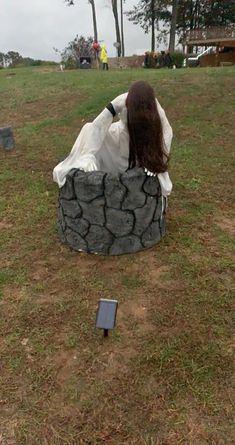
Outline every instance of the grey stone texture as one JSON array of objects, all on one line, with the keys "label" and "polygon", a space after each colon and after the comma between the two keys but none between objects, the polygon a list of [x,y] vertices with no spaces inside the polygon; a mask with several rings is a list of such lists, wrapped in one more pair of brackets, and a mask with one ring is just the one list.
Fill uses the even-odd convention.
[{"label": "grey stone texture", "polygon": [[[82,236],[72,230],[68,227],[67,226],[65,230],[63,233],[64,239],[67,241],[63,241],[63,237],[60,239],[64,242],[70,246],[75,250],[82,251],[87,251],[87,244],[83,237]],[[59,231],[59,235],[61,235],[60,229]]]},{"label": "grey stone texture", "polygon": [[161,194],[161,190],[159,182],[155,180],[155,177],[151,176],[147,176],[147,178],[145,182],[144,183],[143,188],[144,192],[152,196],[156,196]]},{"label": "grey stone texture", "polygon": [[105,187],[104,191],[106,200],[107,207],[111,207],[116,209],[120,209],[121,208],[121,204],[125,195],[127,191],[126,187],[121,183],[118,177],[111,174],[107,174],[105,178]]},{"label": "grey stone texture", "polygon": [[74,218],[69,218],[65,216],[65,225],[78,234],[83,237],[88,233],[89,226],[89,222],[86,220],[82,218],[78,218],[72,219]]},{"label": "grey stone texture", "polygon": [[84,172],[77,169],[71,170],[67,176],[65,185],[59,191],[58,223],[59,229],[59,236],[62,242],[75,250],[105,255],[117,255],[136,252],[152,246],[159,242],[165,234],[165,211],[166,201],[161,194],[161,188],[157,177],[148,177],[142,168],[134,168],[122,174],[114,175],[102,172]]},{"label": "grey stone texture", "polygon": [[161,239],[161,233],[160,228],[159,221],[153,221],[146,229],[141,238],[141,241],[144,247],[151,247],[152,245],[152,241],[154,238],[155,242],[159,242]]},{"label": "grey stone texture", "polygon": [[103,184],[105,173],[99,172],[87,172],[87,173],[78,170],[74,176],[74,188],[77,199],[82,201],[89,202],[93,200],[98,197],[103,196],[104,186]]},{"label": "grey stone texture", "polygon": [[148,196],[146,202],[146,204],[142,207],[134,210],[135,218],[136,223],[134,228],[133,233],[138,236],[141,236],[144,231],[151,223],[152,222],[156,207],[156,201],[152,196]]},{"label": "grey stone texture", "polygon": [[136,252],[143,249],[143,247],[140,240],[137,236],[133,235],[129,235],[129,236],[118,238],[115,239],[110,249],[109,254],[112,255],[117,255],[129,253]]},{"label": "grey stone texture", "polygon": [[143,207],[146,201],[146,194],[143,189],[143,185],[146,179],[146,176],[141,168],[135,168],[128,171],[121,175],[120,179],[122,183],[127,189],[127,193],[122,204],[122,210],[135,210],[136,208]]},{"label": "grey stone texture", "polygon": [[82,212],[83,218],[84,218],[92,224],[103,226],[105,225],[105,209],[104,211],[105,205],[105,201],[104,197],[100,197],[95,199],[90,202],[80,202],[80,204],[82,208]]},{"label": "grey stone texture", "polygon": [[65,215],[74,219],[75,218],[81,217],[82,213],[82,211],[81,207],[77,201],[75,200],[71,200],[61,199],[61,207],[62,205],[64,215]]},{"label": "grey stone texture", "polygon": [[71,200],[76,200],[76,197],[74,187],[74,183],[73,176],[71,176],[72,172],[75,172],[76,170],[72,169],[66,177],[66,186],[62,187],[60,190],[60,199]]},{"label": "grey stone texture", "polygon": [[117,237],[126,235],[130,234],[133,230],[134,224],[134,217],[133,213],[126,211],[119,210],[110,208],[106,208],[106,226],[111,233]]},{"label": "grey stone texture", "polygon": [[12,129],[10,128],[12,127],[1,127],[0,130],[0,147],[1,147],[6,150],[11,150],[15,148],[15,143]]},{"label": "grey stone texture", "polygon": [[101,227],[97,225],[91,225],[90,228],[88,235],[86,236],[86,240],[88,244],[89,252],[103,254],[107,254],[109,253],[109,249],[112,244],[113,240],[113,236],[111,234],[105,227]]}]

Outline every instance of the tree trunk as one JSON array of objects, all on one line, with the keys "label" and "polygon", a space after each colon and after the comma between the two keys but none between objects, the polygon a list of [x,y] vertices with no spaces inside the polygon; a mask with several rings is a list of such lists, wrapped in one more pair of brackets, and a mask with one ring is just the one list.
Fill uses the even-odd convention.
[{"label": "tree trunk", "polygon": [[117,0],[112,0],[112,8],[115,22],[116,36],[116,43],[117,41],[120,45],[117,49],[117,54],[119,58],[121,55],[121,40],[120,33],[119,22],[118,13],[117,4]]},{"label": "tree trunk", "polygon": [[123,0],[120,0],[120,4],[121,20],[121,54],[123,58],[125,55],[124,39],[124,35],[123,18]]},{"label": "tree trunk", "polygon": [[190,7],[190,30],[194,29],[194,14],[193,5],[193,1],[191,0]]},{"label": "tree trunk", "polygon": [[151,0],[151,51],[154,52],[155,50],[155,0]]},{"label": "tree trunk", "polygon": [[174,52],[175,48],[175,37],[176,33],[177,17],[178,4],[178,0],[173,0],[172,7],[172,15],[171,22],[170,35],[169,46],[169,50],[170,52]]},{"label": "tree trunk", "polygon": [[98,42],[98,37],[97,24],[96,15],[95,4],[94,0],[89,0],[90,5],[91,3],[92,11],[93,26],[94,32],[94,41]]}]

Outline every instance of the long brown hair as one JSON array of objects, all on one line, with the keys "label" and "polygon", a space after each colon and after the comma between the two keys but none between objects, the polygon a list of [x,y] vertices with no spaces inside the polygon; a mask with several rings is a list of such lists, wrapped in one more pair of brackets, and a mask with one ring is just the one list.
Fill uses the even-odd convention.
[{"label": "long brown hair", "polygon": [[129,168],[133,168],[137,165],[145,168],[154,173],[159,173],[167,171],[168,157],[166,153],[165,154],[161,120],[158,112],[153,88],[146,81],[137,81],[130,87],[126,102],[127,110],[127,120],[129,135]]}]

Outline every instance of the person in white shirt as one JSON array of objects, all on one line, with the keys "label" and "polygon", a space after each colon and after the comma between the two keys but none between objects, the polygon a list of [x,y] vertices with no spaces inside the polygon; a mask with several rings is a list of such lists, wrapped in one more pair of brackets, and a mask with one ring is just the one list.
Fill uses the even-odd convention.
[{"label": "person in white shirt", "polygon": [[[53,169],[53,179],[61,188],[65,183],[67,174],[72,168],[77,168],[87,172],[98,170],[114,174],[121,173],[136,166],[144,168],[148,175],[157,175],[161,186],[163,196],[167,196],[171,193],[172,185],[168,172],[168,162],[173,132],[165,113],[155,96],[152,88],[146,81],[137,81],[131,85],[129,92],[116,97],[96,118],[92,123],[85,123],[68,157]],[[119,119],[116,123],[112,120],[117,114]]]}]

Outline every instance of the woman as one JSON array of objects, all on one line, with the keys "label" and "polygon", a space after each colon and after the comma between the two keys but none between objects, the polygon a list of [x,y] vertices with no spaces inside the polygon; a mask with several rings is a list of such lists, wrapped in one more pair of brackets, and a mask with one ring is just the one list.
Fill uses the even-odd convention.
[{"label": "woman", "polygon": [[[172,130],[163,109],[155,97],[152,87],[146,81],[137,81],[130,88],[128,93],[124,93],[113,100],[98,116],[93,122],[84,125],[74,145],[70,154],[66,159],[56,166],[53,172],[53,179],[61,188],[66,180],[66,174],[73,168],[78,168],[85,171],[99,170],[115,174],[123,172],[135,166],[143,167],[148,174],[157,174],[161,187],[163,196],[169,196],[172,186],[167,169],[172,136]],[[112,123],[114,115],[119,115],[120,121]]]}]

